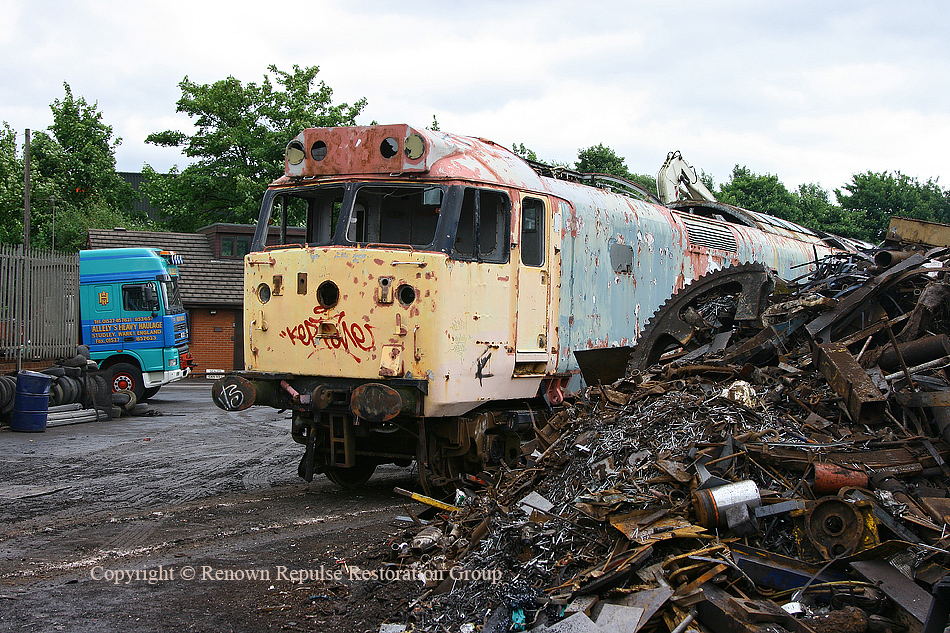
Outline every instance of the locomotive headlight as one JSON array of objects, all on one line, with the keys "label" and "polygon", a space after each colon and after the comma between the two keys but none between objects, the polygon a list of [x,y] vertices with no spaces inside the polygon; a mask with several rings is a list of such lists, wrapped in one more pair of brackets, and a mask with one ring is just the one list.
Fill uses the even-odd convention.
[{"label": "locomotive headlight", "polygon": [[407,307],[413,303],[416,299],[416,292],[414,288],[407,284],[402,284],[397,290],[397,296],[401,304]]},{"label": "locomotive headlight", "polygon": [[257,289],[257,294],[258,298],[262,304],[267,304],[271,297],[271,290],[269,286],[265,283],[261,283]]},{"label": "locomotive headlight", "polygon": [[405,142],[404,151],[407,157],[411,160],[415,160],[421,157],[425,151],[425,142],[423,138],[420,134],[415,133],[408,136]]},{"label": "locomotive headlight", "polygon": [[305,158],[304,146],[299,141],[295,140],[289,143],[285,151],[285,156],[289,164],[294,165],[300,164]]},{"label": "locomotive headlight", "polygon": [[320,305],[325,308],[333,308],[338,303],[340,296],[339,287],[333,282],[328,280],[321,283],[317,290],[317,299]]}]

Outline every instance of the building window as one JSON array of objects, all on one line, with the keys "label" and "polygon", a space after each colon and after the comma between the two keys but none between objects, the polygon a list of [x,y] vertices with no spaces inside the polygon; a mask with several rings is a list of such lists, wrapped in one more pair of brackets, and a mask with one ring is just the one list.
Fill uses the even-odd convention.
[{"label": "building window", "polygon": [[221,238],[221,257],[234,258],[243,258],[250,250],[251,236],[226,236]]}]

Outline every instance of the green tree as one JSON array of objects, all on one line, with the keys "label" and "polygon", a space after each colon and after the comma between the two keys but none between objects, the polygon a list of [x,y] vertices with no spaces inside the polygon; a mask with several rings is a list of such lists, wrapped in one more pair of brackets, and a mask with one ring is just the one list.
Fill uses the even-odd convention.
[{"label": "green tree", "polygon": [[873,241],[882,239],[892,215],[930,221],[950,222],[950,200],[947,193],[933,179],[923,183],[898,171],[877,173],[869,171],[861,174],[854,174],[850,183],[834,191],[841,208],[860,218],[863,238]]},{"label": "green tree", "polygon": [[51,156],[39,151],[36,156],[40,171],[45,175],[54,179],[62,189],[61,193],[74,208],[96,205],[119,210],[130,209],[136,197],[133,188],[116,174],[115,150],[122,142],[120,138],[113,138],[112,127],[102,122],[102,115],[96,103],[90,104],[82,97],[74,97],[69,85],[64,83],[65,95],[62,100],[56,99],[51,106],[53,122],[49,129],[60,150]]},{"label": "green tree", "polygon": [[617,154],[614,150],[601,143],[578,151],[578,158],[575,164],[575,169],[583,173],[603,173],[629,179],[631,175],[625,163],[625,159]]},{"label": "green tree", "polygon": [[24,176],[22,160],[17,156],[16,145],[16,134],[5,121],[0,132],[0,243],[17,243],[22,241],[23,193]]},{"label": "green tree", "polygon": [[653,176],[642,174],[631,173],[627,178],[632,181],[638,184],[653,195],[657,195],[657,189],[656,178]]},{"label": "green tree", "polygon": [[[117,175],[114,151],[122,139],[113,138],[112,127],[103,123],[97,104],[90,104],[82,97],[74,96],[69,85],[64,83],[65,95],[51,104],[53,123],[47,130],[35,133],[30,142],[31,202],[31,246],[53,246],[54,203],[55,207],[55,245],[58,250],[77,250],[85,246],[87,230],[90,226],[108,228],[118,225],[139,228],[148,225],[144,219],[136,220],[129,215],[136,195],[133,189]],[[16,134],[5,124],[0,137],[0,215],[3,219],[0,240],[12,243],[22,242],[23,181],[23,153],[17,154]]]},{"label": "green tree", "polygon": [[512,143],[512,151],[517,155],[526,160],[537,162],[539,160],[535,152],[524,145],[524,143]]},{"label": "green tree", "polygon": [[583,173],[602,173],[620,177],[629,180],[638,184],[649,192],[655,194],[657,190],[655,177],[647,175],[633,173],[627,168],[624,157],[620,156],[612,149],[601,143],[578,151],[578,158],[575,164],[575,169]]},{"label": "green tree", "polygon": [[314,83],[320,68],[294,65],[292,72],[281,71],[271,64],[261,83],[243,83],[232,76],[210,84],[198,84],[185,77],[179,84],[182,94],[176,110],[192,117],[197,131],[193,134],[172,130],[150,134],[145,141],[158,145],[182,148],[185,155],[197,161],[181,170],[163,176],[146,167],[147,180],[142,188],[153,205],[161,209],[168,224],[176,229],[189,231],[214,222],[251,222],[256,220],[262,192],[268,183],[282,175],[284,150],[288,142],[304,128],[313,127],[352,125],[367,103],[363,98],[353,104],[332,104],[332,90],[322,81]]},{"label": "green tree", "polygon": [[796,222],[800,222],[801,214],[797,204],[798,200],[774,174],[758,175],[747,168],[735,165],[730,180],[722,185],[716,195],[717,199],[722,202],[754,211],[765,213]]},{"label": "green tree", "polygon": [[813,230],[827,232],[840,236],[861,239],[867,238],[861,215],[835,204],[831,202],[829,192],[816,183],[801,184],[796,192],[798,211],[797,221],[804,226]]}]

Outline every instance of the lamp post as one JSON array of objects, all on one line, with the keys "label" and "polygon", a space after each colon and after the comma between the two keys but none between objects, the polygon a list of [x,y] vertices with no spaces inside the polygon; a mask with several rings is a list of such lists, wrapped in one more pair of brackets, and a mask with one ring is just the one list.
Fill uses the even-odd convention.
[{"label": "lamp post", "polygon": [[52,196],[47,199],[52,205],[52,217],[51,240],[51,250],[55,250],[55,205],[56,199]]}]

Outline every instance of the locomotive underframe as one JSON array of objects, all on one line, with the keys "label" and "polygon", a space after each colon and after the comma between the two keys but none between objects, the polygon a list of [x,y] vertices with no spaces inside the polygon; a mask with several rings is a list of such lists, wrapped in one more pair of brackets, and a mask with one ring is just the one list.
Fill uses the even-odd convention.
[{"label": "locomotive underframe", "polygon": [[338,484],[347,488],[360,486],[371,476],[377,465],[391,463],[405,467],[416,461],[423,490],[434,494],[458,484],[460,476],[494,470],[503,464],[512,465],[521,457],[521,442],[545,424],[568,376],[552,376],[543,383],[545,393],[533,399],[510,401],[493,401],[463,415],[433,418],[423,415],[428,384],[424,380],[402,379],[374,381],[252,372],[237,372],[231,377],[233,386],[241,381],[245,402],[293,411],[291,431],[294,441],[305,446],[298,469],[299,476],[310,482],[315,474],[324,473]]}]

